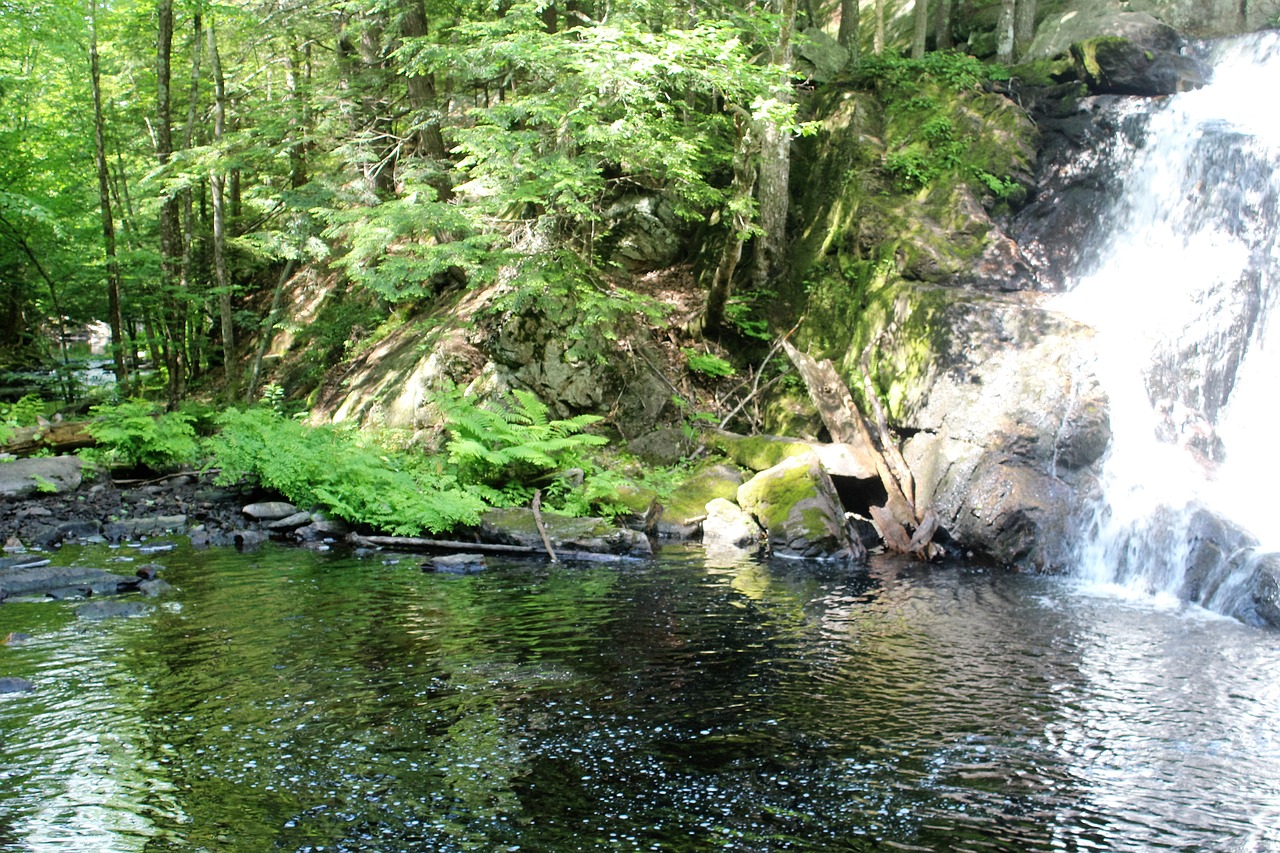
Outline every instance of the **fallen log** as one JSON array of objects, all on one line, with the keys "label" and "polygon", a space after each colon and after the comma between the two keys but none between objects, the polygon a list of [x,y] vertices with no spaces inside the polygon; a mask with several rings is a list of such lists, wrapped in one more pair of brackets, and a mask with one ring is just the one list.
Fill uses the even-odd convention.
[{"label": "fallen log", "polygon": [[17,456],[29,456],[45,449],[61,454],[96,445],[96,439],[87,432],[88,420],[15,429],[6,442],[0,446],[0,452],[7,453]]},{"label": "fallen log", "polygon": [[[347,535],[347,541],[355,546],[383,548],[403,551],[485,553],[516,556],[547,558],[548,552],[543,548],[532,546],[436,539],[424,537],[369,535],[352,534]],[[617,562],[632,558],[625,555],[600,552],[576,551],[562,551],[556,556],[560,559],[600,562]]]},{"label": "fallen log", "polygon": [[[873,460],[887,497],[884,507],[871,507],[872,521],[887,549],[895,553],[914,554],[926,560],[934,553],[932,538],[939,525],[937,515],[931,508],[921,513],[914,502],[914,480],[889,431],[887,420],[878,400],[874,399],[879,437],[877,441],[846,385],[829,360],[819,361],[801,352],[787,341],[783,346],[805,383],[810,396],[830,434],[832,441],[854,445],[865,450]],[[915,536],[908,536],[908,529],[915,529]]]}]

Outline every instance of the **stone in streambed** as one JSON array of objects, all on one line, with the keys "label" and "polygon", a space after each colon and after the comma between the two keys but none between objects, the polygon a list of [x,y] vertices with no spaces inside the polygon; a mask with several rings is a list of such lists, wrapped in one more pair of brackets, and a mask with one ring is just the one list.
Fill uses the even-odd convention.
[{"label": "stone in streambed", "polygon": [[291,503],[279,501],[252,503],[244,506],[241,511],[246,516],[258,521],[274,521],[287,518],[298,513],[298,508]]},{"label": "stone in streambed", "polygon": [[8,676],[9,677],[0,677],[0,694],[9,694],[29,692],[34,691],[34,686],[31,682],[24,678]]}]

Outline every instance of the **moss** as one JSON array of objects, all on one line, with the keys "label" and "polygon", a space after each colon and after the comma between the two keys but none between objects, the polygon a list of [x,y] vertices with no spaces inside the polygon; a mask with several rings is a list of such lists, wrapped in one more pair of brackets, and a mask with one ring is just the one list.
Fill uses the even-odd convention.
[{"label": "moss", "polygon": [[1010,69],[1010,76],[1023,85],[1047,87],[1070,80],[1074,75],[1072,63],[1070,59],[1064,56],[1050,59],[1045,59],[1021,64]]},{"label": "moss", "polygon": [[[753,513],[771,535],[784,528],[794,508],[805,501],[812,500],[818,492],[813,473],[816,460],[808,464],[796,463],[754,478],[738,490],[740,504]],[[812,510],[820,515],[820,510]],[[825,523],[819,520],[818,525]]]},{"label": "moss", "polygon": [[722,498],[736,502],[739,485],[743,481],[740,473],[731,467],[721,463],[706,466],[695,471],[673,491],[664,510],[664,518],[680,524],[688,524],[706,516],[706,503],[716,498]]},{"label": "moss", "polygon": [[1098,81],[1102,79],[1103,73],[1098,55],[1128,49],[1131,44],[1127,39],[1115,36],[1101,36],[1072,44],[1070,51],[1070,55],[1080,77],[1087,81]]},{"label": "moss", "polygon": [[811,447],[805,442],[768,435],[742,436],[726,433],[710,433],[706,438],[707,445],[723,453],[741,468],[757,472],[767,470],[790,458],[799,457],[811,452]]}]

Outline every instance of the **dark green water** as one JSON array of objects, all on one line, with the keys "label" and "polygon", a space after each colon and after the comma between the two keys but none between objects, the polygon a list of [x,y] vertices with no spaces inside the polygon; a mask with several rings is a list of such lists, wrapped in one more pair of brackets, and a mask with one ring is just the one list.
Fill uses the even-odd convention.
[{"label": "dark green water", "polygon": [[[256,554],[180,550],[159,557],[178,593],[147,616],[99,623],[77,621],[73,603],[36,601],[0,604],[0,632],[32,633],[32,641],[0,649],[0,674],[28,677],[37,691],[0,699],[0,851],[465,851],[1280,850],[1280,638],[1224,620],[1080,594],[1061,581],[884,560],[853,576],[814,577],[800,570],[746,562],[709,566],[699,552],[675,551],[656,561],[613,566],[491,562],[486,572],[468,576],[422,574],[411,557],[399,564],[272,548]],[[121,569],[109,560],[141,554],[102,548],[64,552],[58,560]]]}]

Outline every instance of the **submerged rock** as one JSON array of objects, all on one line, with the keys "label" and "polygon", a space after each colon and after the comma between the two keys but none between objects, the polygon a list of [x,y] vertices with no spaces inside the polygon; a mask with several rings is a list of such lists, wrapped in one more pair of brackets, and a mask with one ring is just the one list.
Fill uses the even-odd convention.
[{"label": "submerged rock", "polygon": [[87,620],[102,620],[112,618],[142,616],[152,611],[151,606],[137,601],[126,601],[113,600],[91,602],[77,608],[76,613],[77,618]]},{"label": "submerged rock", "polygon": [[24,678],[9,676],[4,677],[0,677],[0,694],[9,694],[29,692],[34,691],[34,686],[31,682]]},{"label": "submerged rock", "polygon": [[745,550],[752,550],[760,544],[763,532],[750,513],[731,501],[721,498],[715,498],[706,504],[706,518],[703,522],[703,544],[707,549],[726,548],[737,548]]},{"label": "submerged rock", "polygon": [[96,568],[40,566],[32,568],[17,568],[0,570],[0,598],[22,595],[43,595],[59,591],[65,596],[71,590],[78,590],[85,595],[115,594],[136,589],[140,578],[118,575]]}]

